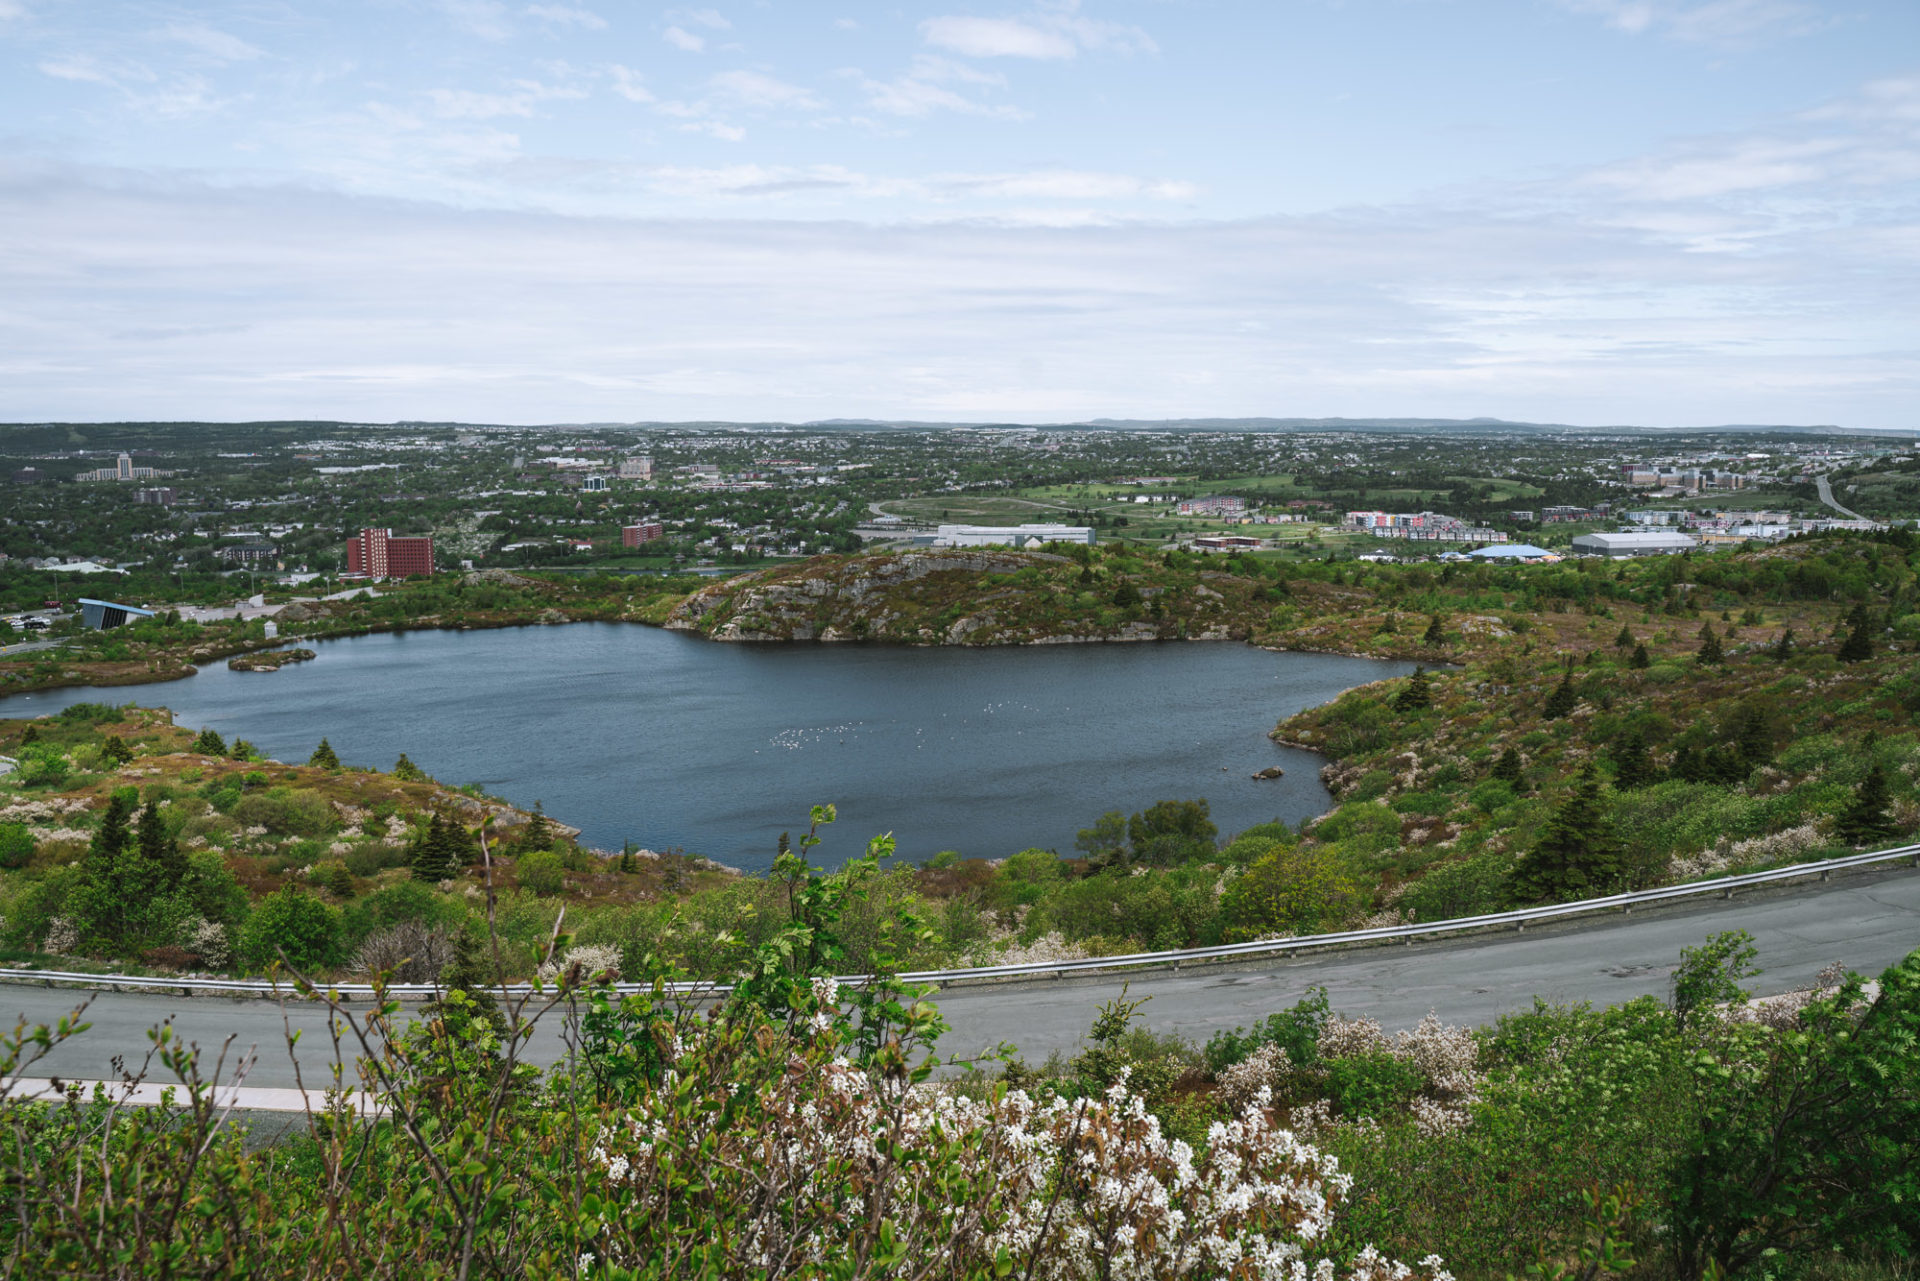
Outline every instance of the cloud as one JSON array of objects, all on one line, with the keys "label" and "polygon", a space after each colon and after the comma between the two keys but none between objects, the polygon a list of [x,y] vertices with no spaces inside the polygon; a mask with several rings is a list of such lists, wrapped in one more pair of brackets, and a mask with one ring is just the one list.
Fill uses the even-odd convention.
[{"label": "cloud", "polygon": [[1157,46],[1141,28],[1082,18],[1078,0],[1054,0],[1019,18],[992,18],[969,16],[939,16],[922,21],[919,30],[926,44],[968,57],[1010,57],[1044,60],[1072,59],[1083,49],[1125,53],[1157,51]]},{"label": "cloud", "polygon": [[26,17],[28,11],[22,0],[0,0],[0,22]]},{"label": "cloud", "polygon": [[458,89],[436,88],[427,90],[426,95],[433,103],[434,114],[443,119],[461,119],[484,120],[505,116],[531,117],[540,102],[552,100],[583,99],[589,96],[585,89],[570,85],[550,86],[525,80],[514,82],[510,91],[503,93],[489,93]]},{"label": "cloud", "polygon": [[733,24],[713,8],[670,10],[666,16],[669,20],[680,24],[702,26],[712,30],[730,30]]},{"label": "cloud", "polygon": [[38,69],[51,78],[102,85],[118,92],[128,107],[137,114],[162,120],[212,114],[228,105],[227,100],[216,97],[207,81],[199,75],[182,74],[163,77],[139,61],[81,53],[39,62]]},{"label": "cloud", "polygon": [[507,15],[506,6],[498,0],[435,0],[436,7],[452,21],[456,27],[479,38],[494,42],[505,41],[512,33],[512,27]]},{"label": "cloud", "polygon": [[1559,6],[1573,12],[1600,17],[1608,26],[1628,34],[1656,33],[1680,41],[1719,46],[1742,46],[1770,37],[1803,35],[1827,25],[1827,17],[1817,8],[1800,0],[1707,0],[1706,4],[1685,0],[1556,0]]},{"label": "cloud", "polygon": [[760,73],[746,70],[734,70],[713,75],[708,83],[719,93],[743,105],[765,108],[816,110],[823,105],[809,91]]},{"label": "cloud", "polygon": [[951,87],[957,85],[988,89],[1002,89],[1007,85],[1004,77],[941,57],[918,55],[909,71],[889,81],[879,81],[856,74],[872,108],[887,114],[904,117],[922,117],[940,111],[1013,119],[1024,119],[1027,113],[1011,105],[987,103]]},{"label": "cloud", "polygon": [[160,35],[164,38],[187,45],[211,60],[221,63],[248,61],[264,56],[264,52],[255,46],[226,32],[199,23],[173,23],[162,29]]},{"label": "cloud", "polygon": [[927,44],[971,57],[1019,57],[1037,59],[1068,59],[1077,56],[1078,46],[1072,39],[1056,31],[1047,31],[1017,20],[948,16],[924,20],[920,26],[921,35]]},{"label": "cloud", "polygon": [[629,101],[640,103],[653,103],[656,97],[644,86],[642,74],[619,64],[613,64],[608,67],[608,73],[613,79],[613,91]]},{"label": "cloud", "polygon": [[944,175],[932,180],[931,187],[946,197],[1034,200],[1040,199],[1069,201],[1146,199],[1184,201],[1195,199],[1200,189],[1191,182],[1148,179],[1122,174],[1060,170],[1007,174]]},{"label": "cloud", "polygon": [[686,52],[700,52],[704,50],[706,41],[703,37],[689,32],[678,26],[669,26],[662,33],[662,38],[669,44]]},{"label": "cloud", "polygon": [[608,26],[606,20],[591,10],[563,5],[532,5],[523,10],[524,14],[556,27],[590,30],[605,30]]},{"label": "cloud", "polygon": [[[1479,202],[1228,223],[1030,226],[618,218],[492,213],[325,194],[220,188],[123,172],[13,173],[0,182],[0,239],[37,248],[9,264],[0,363],[17,417],[67,419],[309,417],[515,421],[873,417],[1054,419],[1232,414],[1500,416],[1578,422],[1800,421],[1899,426],[1920,392],[1905,300],[1920,270],[1920,227],[1791,233],[1775,253],[1728,259],[1553,212],[1523,214]],[[686,192],[870,181],[852,173],[739,169],[680,174]],[[1047,215],[1072,224],[1078,208]]]}]

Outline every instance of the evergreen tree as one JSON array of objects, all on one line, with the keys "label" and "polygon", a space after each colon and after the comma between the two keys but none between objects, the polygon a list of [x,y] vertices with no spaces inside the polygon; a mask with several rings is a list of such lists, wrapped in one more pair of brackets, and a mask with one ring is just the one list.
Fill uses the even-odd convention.
[{"label": "evergreen tree", "polygon": [[1491,769],[1490,777],[1507,783],[1517,791],[1521,789],[1524,779],[1520,757],[1514,748],[1509,747],[1504,750]]},{"label": "evergreen tree", "polygon": [[139,812],[137,824],[137,847],[142,860],[156,872],[161,885],[170,890],[179,886],[187,873],[187,861],[176,840],[168,834],[157,804],[150,800]]},{"label": "evergreen tree", "polygon": [[516,844],[522,849],[527,850],[545,849],[550,847],[554,839],[549,821],[545,815],[542,802],[537,799],[534,809]]},{"label": "evergreen tree", "polygon": [[1850,845],[1865,845],[1897,835],[1898,827],[1889,814],[1888,807],[1891,797],[1888,777],[1882,765],[1876,760],[1861,781],[1849,806],[1840,816],[1836,824],[1836,833]]},{"label": "evergreen tree", "polygon": [[1578,696],[1572,684],[1570,672],[1563,674],[1562,680],[1542,706],[1542,717],[1547,720],[1555,720],[1563,718],[1572,712],[1578,704]]},{"label": "evergreen tree", "polygon": [[1628,791],[1647,785],[1653,779],[1653,767],[1649,758],[1644,738],[1639,731],[1628,731],[1616,742],[1613,752],[1615,771],[1614,784],[1617,790]]},{"label": "evergreen tree", "polygon": [[1448,642],[1441,615],[1437,614],[1432,615],[1429,625],[1423,635],[1422,644],[1429,648],[1444,648]]},{"label": "evergreen tree", "polygon": [[1417,712],[1431,707],[1433,702],[1430,683],[1423,667],[1416,667],[1416,672],[1410,677],[1407,685],[1394,698],[1392,704],[1395,710],[1403,712]]},{"label": "evergreen tree", "polygon": [[402,752],[391,772],[394,777],[403,781],[416,782],[429,781],[427,774],[411,761],[406,754]]},{"label": "evergreen tree", "polygon": [[340,761],[327,738],[324,737],[309,758],[308,765],[312,767],[332,770],[341,768]]},{"label": "evergreen tree", "polygon": [[1138,609],[1143,602],[1143,598],[1138,588],[1129,582],[1123,582],[1114,593],[1113,602],[1116,607],[1127,610]]},{"label": "evergreen tree", "polygon": [[432,883],[447,879],[454,875],[454,838],[449,831],[450,821],[436,811],[430,819],[427,831],[416,838],[409,858],[414,879]]},{"label": "evergreen tree", "polygon": [[197,753],[225,757],[227,753],[227,747],[223,738],[217,731],[209,727],[202,730],[194,741],[193,750]]},{"label": "evergreen tree", "polygon": [[1515,897],[1522,901],[1573,898],[1610,892],[1618,888],[1624,872],[1622,851],[1601,792],[1601,781],[1591,764],[1583,770],[1572,791],[1550,817],[1538,841],[1515,865],[1511,883]]},{"label": "evergreen tree", "polygon": [[135,759],[132,750],[123,738],[110,735],[104,738],[102,745],[102,757],[116,765],[125,765]]},{"label": "evergreen tree", "polygon": [[1774,658],[1783,661],[1790,657],[1793,651],[1795,643],[1793,629],[1789,626],[1782,631],[1771,651]]},{"label": "evergreen tree", "polygon": [[1637,643],[1629,661],[1629,668],[1636,670],[1645,670],[1651,666],[1650,657],[1644,643]]},{"label": "evergreen tree", "polygon": [[1870,619],[1864,606],[1856,606],[1849,619],[1849,631],[1837,654],[1841,661],[1850,663],[1863,661],[1872,657],[1873,653]]},{"label": "evergreen tree", "polygon": [[1700,646],[1697,652],[1697,661],[1704,665],[1720,665],[1725,659],[1720,639],[1713,629],[1711,621],[1703,625],[1700,635]]},{"label": "evergreen tree", "polygon": [[250,762],[258,758],[260,754],[254,744],[244,739],[236,739],[230,746],[228,755],[230,759],[243,762]]},{"label": "evergreen tree", "polygon": [[108,874],[134,841],[130,826],[132,805],[124,792],[116,792],[109,797],[108,806],[90,842],[86,862],[87,871],[96,877]]},{"label": "evergreen tree", "polygon": [[623,846],[618,866],[619,872],[623,874],[632,874],[638,871],[635,846],[630,838],[623,842]]},{"label": "evergreen tree", "polygon": [[1772,761],[1774,753],[1772,735],[1765,713],[1757,703],[1749,702],[1740,706],[1731,729],[1734,748],[1747,771]]},{"label": "evergreen tree", "polygon": [[1614,641],[1614,645],[1618,648],[1624,649],[1635,643],[1634,638],[1629,626],[1624,622]]}]

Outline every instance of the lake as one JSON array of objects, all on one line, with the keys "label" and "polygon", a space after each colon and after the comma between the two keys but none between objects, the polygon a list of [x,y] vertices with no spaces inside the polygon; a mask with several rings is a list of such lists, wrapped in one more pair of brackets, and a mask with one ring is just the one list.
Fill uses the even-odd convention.
[{"label": "lake", "polygon": [[[36,716],[84,700],[171,707],[179,724],[248,739],[271,758],[302,763],[324,735],[345,763],[391,768],[400,752],[445,784],[473,784],[582,828],[582,842],[605,849],[679,847],[749,871],[768,867],[780,831],[802,832],[810,804],[835,802],[840,818],[815,857],[832,864],[858,853],[868,837],[892,830],[903,856],[918,860],[945,849],[994,859],[1034,845],[1071,853],[1076,833],[1106,810],[1137,811],[1161,799],[1206,797],[1223,835],[1277,818],[1293,823],[1329,808],[1316,754],[1276,746],[1265,737],[1279,719],[1368,681],[1411,673],[1413,664],[1255,649],[1234,643],[1093,644],[988,649],[721,644],[641,625],[585,623],[477,631],[416,631],[310,643],[320,657],[270,674],[231,672],[220,662],[183,681],[136,687],[60,690],[0,699],[0,717]],[[1287,772],[1279,781],[1255,781],[1251,773],[1276,764]]]}]

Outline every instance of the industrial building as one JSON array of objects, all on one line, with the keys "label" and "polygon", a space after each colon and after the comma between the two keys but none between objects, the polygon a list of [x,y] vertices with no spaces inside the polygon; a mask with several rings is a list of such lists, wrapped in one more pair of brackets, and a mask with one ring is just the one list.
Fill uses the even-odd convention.
[{"label": "industrial building", "polygon": [[1677,532],[1648,530],[1644,531],[1587,534],[1575,537],[1572,541],[1574,554],[1582,556],[1595,556],[1618,559],[1649,555],[1675,554],[1691,550],[1699,545],[1698,540],[1689,535]]},{"label": "industrial building", "polygon": [[432,536],[394,536],[389,529],[377,529],[368,527],[347,542],[347,575],[374,578],[401,578],[432,575],[435,571]]},{"label": "industrial building", "polygon": [[933,543],[934,547],[970,547],[999,545],[1017,547],[1042,546],[1048,543],[1069,543],[1094,544],[1097,538],[1093,528],[1055,524],[1025,524],[1014,526],[994,526],[943,524],[938,527]]},{"label": "industrial building", "polygon": [[138,620],[157,616],[154,611],[123,604],[86,598],[80,598],[83,625],[89,629],[102,630],[116,628]]}]

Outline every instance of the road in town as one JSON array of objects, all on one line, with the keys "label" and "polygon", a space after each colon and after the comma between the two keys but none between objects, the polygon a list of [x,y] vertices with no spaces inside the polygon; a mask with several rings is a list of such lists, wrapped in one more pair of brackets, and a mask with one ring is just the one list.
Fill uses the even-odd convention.
[{"label": "road in town", "polygon": [[[936,997],[952,1028],[940,1046],[947,1055],[971,1055],[1006,1041],[1036,1065],[1053,1052],[1078,1050],[1098,1007],[1130,984],[1130,995],[1151,998],[1140,1013],[1145,1026],[1202,1041],[1217,1031],[1247,1025],[1298,1000],[1311,985],[1325,985],[1334,1008],[1349,1015],[1372,1015],[1390,1030],[1412,1026],[1431,1010],[1449,1023],[1484,1025],[1541,997],[1556,1002],[1616,1003],[1647,994],[1663,996],[1680,951],[1721,930],[1745,929],[1755,937],[1763,974],[1750,985],[1762,995],[1811,986],[1817,973],[1835,960],[1873,976],[1920,946],[1920,874],[1906,868],[1742,893],[1731,901],[1709,900],[1504,933],[1195,969],[1012,984],[954,986]],[[296,1077],[286,1049],[286,1028],[304,1030],[298,1057],[308,1086],[323,1083],[331,1052],[324,1013],[310,1005],[266,1000],[95,993],[86,1015],[93,1028],[24,1073],[32,1077],[114,1078],[113,1057],[137,1064],[148,1048],[148,1029],[171,1016],[176,1035],[214,1052],[232,1035],[235,1049],[258,1045],[261,1055],[246,1084],[263,1087],[292,1087]],[[0,1019],[46,1022],[68,1011],[88,994],[20,985],[0,986]],[[531,1057],[549,1063],[564,1053],[556,1025],[541,1026]]]},{"label": "road in town", "polygon": [[1814,477],[1820,501],[1848,518],[1859,520],[1868,519],[1839,504],[1833,495],[1829,481],[1825,475],[1818,475]]}]

